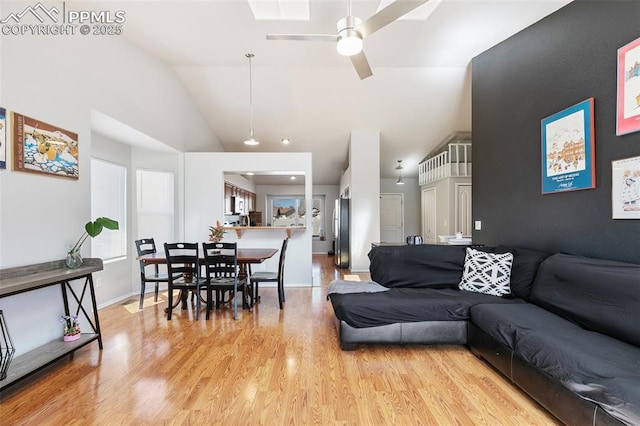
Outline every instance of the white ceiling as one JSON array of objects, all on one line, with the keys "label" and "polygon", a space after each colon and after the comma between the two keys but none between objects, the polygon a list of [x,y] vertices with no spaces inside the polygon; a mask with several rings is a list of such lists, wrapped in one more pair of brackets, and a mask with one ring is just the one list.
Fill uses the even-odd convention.
[{"label": "white ceiling", "polygon": [[[471,59],[491,47],[567,4],[570,0],[443,0],[426,21],[402,20],[393,23],[368,37],[363,45],[374,76],[360,81],[348,58],[337,55],[334,43],[298,41],[266,41],[266,33],[314,33],[335,34],[337,21],[347,14],[347,0],[310,0],[310,21],[256,21],[246,0],[157,1],[147,0],[102,3],[107,10],[125,10],[124,37],[172,66],[226,151],[309,151],[313,153],[313,184],[337,184],[347,164],[349,134],[353,130],[379,130],[381,139],[381,177],[396,177],[397,160],[403,160],[405,177],[417,176],[417,163],[442,140],[455,131],[471,131]],[[249,83],[248,52],[253,53],[253,109],[256,137],[262,143],[253,149],[242,144],[249,131]],[[353,0],[353,14],[365,20],[376,11],[380,0]],[[285,147],[280,142],[285,136],[293,142]]]}]

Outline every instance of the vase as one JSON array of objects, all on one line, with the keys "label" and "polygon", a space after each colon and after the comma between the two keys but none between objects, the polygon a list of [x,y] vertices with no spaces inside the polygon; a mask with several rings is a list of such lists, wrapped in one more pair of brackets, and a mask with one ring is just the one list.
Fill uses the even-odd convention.
[{"label": "vase", "polygon": [[66,254],[68,255],[67,256],[65,261],[67,267],[73,269],[78,268],[82,265],[83,261],[80,252],[76,251],[71,251]]},{"label": "vase", "polygon": [[81,333],[78,333],[70,335],[65,335],[63,336],[63,340],[66,342],[74,341],[80,338],[81,337]]}]

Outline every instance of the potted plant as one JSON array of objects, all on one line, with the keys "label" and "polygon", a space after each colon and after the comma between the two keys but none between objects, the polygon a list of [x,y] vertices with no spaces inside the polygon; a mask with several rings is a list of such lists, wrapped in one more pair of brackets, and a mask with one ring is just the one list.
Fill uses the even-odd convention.
[{"label": "potted plant", "polygon": [[66,341],[73,341],[79,339],[81,336],[81,332],[77,314],[72,316],[61,316],[60,320],[63,324],[63,329],[64,333],[63,340]]},{"label": "potted plant", "polygon": [[214,242],[219,242],[221,241],[223,237],[225,232],[226,232],[224,227],[220,222],[218,219],[216,222],[216,226],[210,226],[209,229],[210,234],[209,235],[209,241]]},{"label": "potted plant", "polygon": [[99,217],[94,221],[90,221],[85,224],[85,231],[72,248],[67,252],[66,263],[67,267],[72,268],[79,268],[82,264],[82,259],[80,252],[82,246],[88,237],[95,237],[101,233],[104,228],[115,230],[119,229],[119,225],[117,221],[104,217]]}]

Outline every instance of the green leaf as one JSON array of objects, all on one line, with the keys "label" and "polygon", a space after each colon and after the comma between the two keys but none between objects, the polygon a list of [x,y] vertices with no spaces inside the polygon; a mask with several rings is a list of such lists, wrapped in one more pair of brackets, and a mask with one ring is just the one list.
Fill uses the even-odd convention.
[{"label": "green leaf", "polygon": [[111,230],[118,230],[119,228],[119,224],[117,221],[104,217],[100,217],[94,222],[98,223],[104,227]]},{"label": "green leaf", "polygon": [[104,217],[98,217],[94,222],[89,222],[85,225],[85,229],[87,234],[92,237],[96,237],[98,235],[102,232],[103,228],[106,228],[111,230],[115,230],[119,229],[119,225],[117,221]]},{"label": "green leaf", "polygon": [[95,222],[89,222],[85,225],[85,229],[88,235],[92,237],[94,237],[98,235],[102,232],[103,226],[102,224],[98,223],[97,219]]}]

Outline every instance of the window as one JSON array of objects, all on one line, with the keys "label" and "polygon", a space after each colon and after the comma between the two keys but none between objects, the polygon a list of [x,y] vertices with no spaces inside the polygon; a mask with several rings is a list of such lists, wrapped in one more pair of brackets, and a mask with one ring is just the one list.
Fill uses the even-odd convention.
[{"label": "window", "polygon": [[91,239],[92,256],[107,260],[127,256],[127,227],[126,218],[127,208],[126,204],[127,190],[127,170],[125,166],[97,159],[91,158],[91,209],[92,221],[99,217],[106,217],[118,221],[119,229],[102,232],[98,237]]},{"label": "window", "polygon": [[312,202],[312,223],[313,237],[323,239],[325,235],[324,234],[324,216],[325,208],[324,210],[325,198],[324,194],[318,196],[314,196]]},{"label": "window", "polygon": [[304,224],[304,198],[294,197],[296,196],[282,197],[270,196],[272,226],[277,227],[298,226],[298,224]]},{"label": "window", "polygon": [[[301,196],[268,196],[271,214],[271,223],[273,227],[300,226],[304,226],[306,222],[305,199]],[[312,218],[311,222],[313,235],[314,238],[320,238],[324,236],[324,231],[323,227],[324,221],[324,195],[319,196],[314,196],[312,202]]]},{"label": "window", "polygon": [[165,242],[174,242],[174,174],[171,172],[144,170],[136,170],[137,194],[137,216],[138,234],[139,238],[154,238],[157,246],[161,246]]}]

